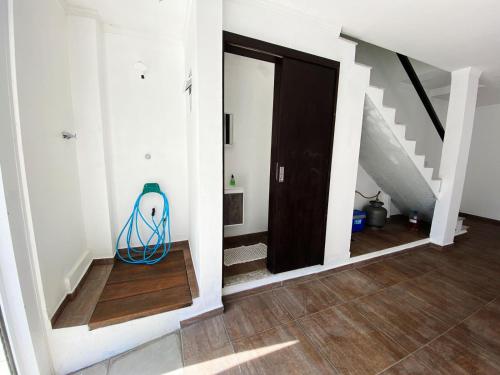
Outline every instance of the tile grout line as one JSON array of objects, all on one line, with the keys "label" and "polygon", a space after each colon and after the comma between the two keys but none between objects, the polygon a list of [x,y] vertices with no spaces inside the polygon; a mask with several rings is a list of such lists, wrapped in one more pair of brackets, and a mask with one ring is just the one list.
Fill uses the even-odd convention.
[{"label": "tile grout line", "polygon": [[185,365],[184,351],[183,338],[183,329],[182,327],[178,330],[179,332],[179,336],[180,344],[181,356],[182,366],[183,368],[187,367]]},{"label": "tile grout line", "polygon": [[[232,341],[229,335],[224,317],[222,315],[221,318],[224,329],[225,334],[228,341],[234,354],[238,357],[238,355],[235,349]],[[237,364],[238,370],[241,375],[242,372],[241,367],[239,361]]]},{"label": "tile grout line", "polygon": [[[291,324],[295,324],[304,335],[315,352],[322,358],[336,371],[340,373],[336,367],[331,362],[313,342],[310,337],[304,329],[300,321],[304,319],[308,315],[306,314],[295,319],[288,309],[283,304],[274,294],[274,290],[269,291],[265,291],[273,295],[271,296],[275,301],[280,308],[289,316],[290,320],[284,323],[280,323],[275,326],[248,336],[239,338],[234,340],[234,342],[251,339],[256,336],[264,334],[268,332]],[[227,327],[225,326],[227,335],[230,342],[234,351],[233,341],[227,332]],[[321,311],[325,311],[333,306],[329,306],[329,307],[322,310]],[[305,282],[316,280],[314,279],[306,281]],[[315,314],[321,312],[319,311],[314,313]],[[225,325],[225,321],[223,318],[224,324]]]},{"label": "tile grout line", "polygon": [[[409,277],[406,279],[391,285],[382,288],[371,294],[364,295],[351,300],[342,302],[317,311],[311,314],[306,314],[294,319],[289,311],[279,300],[274,294],[275,289],[284,288],[288,288],[294,285],[277,287],[244,297],[235,301],[246,299],[257,295],[261,295],[266,293],[270,293],[277,303],[292,319],[285,323],[280,323],[275,326],[262,331],[257,332],[251,335],[243,337],[233,340],[229,337],[230,342],[235,342],[253,337],[292,323],[296,323],[300,327],[302,331],[310,341],[310,336],[304,330],[301,321],[302,320],[323,312],[329,309],[342,306],[351,303],[357,302],[363,298],[379,294],[387,289],[406,282],[420,278],[440,269],[448,267],[447,265],[442,265],[413,277]],[[426,346],[435,340],[442,336],[473,315],[493,301],[488,302],[481,298],[475,296],[462,289],[443,281],[444,283],[473,297],[484,303],[481,306],[465,318],[424,345],[411,352],[382,371],[384,371],[397,364],[412,354]],[[385,333],[377,328],[362,314],[361,314],[371,327],[395,344],[400,347],[406,352],[409,352],[404,347]],[[311,279],[295,284],[298,285],[316,280],[320,281],[329,291],[334,292],[320,280],[333,275],[327,275],[319,277],[316,273]],[[345,272],[364,267],[365,266],[357,267],[337,272],[340,273]],[[417,296],[410,294],[415,298],[426,303],[428,303]],[[367,277],[374,281],[372,277],[363,273]],[[441,318],[437,317],[440,322],[444,323]],[[335,370],[337,368],[332,364]],[[316,348],[315,344],[313,343],[314,347]],[[408,266],[413,269],[415,268]],[[332,363],[328,360],[330,364]]]},{"label": "tile grout line", "polygon": [[[273,327],[255,333],[251,335],[235,339],[234,342],[241,340],[250,338],[291,323],[297,323],[302,329],[301,319],[315,315],[334,307],[339,307],[348,303],[352,303],[366,297],[375,295],[382,292],[387,289],[411,280],[415,280],[428,274],[444,268],[454,267],[448,264],[444,264],[440,262],[430,262],[436,267],[413,277],[408,277],[404,280],[382,288],[373,293],[361,296],[351,300],[345,301],[340,298],[342,302],[317,311],[311,314],[307,314],[297,318],[292,318],[288,323],[280,323]],[[398,363],[402,360],[431,342],[445,334],[468,318],[473,315],[493,301],[488,302],[481,298],[475,296],[459,287],[442,280],[442,282],[460,291],[480,300],[483,304],[463,320],[436,337],[428,343],[412,352],[398,361],[391,365],[391,367]],[[331,292],[333,292],[322,280],[335,274],[355,270],[361,271],[360,269],[371,264],[378,263],[387,259],[386,257],[362,266],[354,267],[337,272],[333,272],[329,275],[320,276],[320,272],[315,274],[309,280],[305,280],[296,284],[297,285],[311,281],[318,280]],[[270,293],[280,307],[291,316],[289,311],[279,300],[274,294],[276,289],[292,287],[291,285],[287,286],[281,282],[281,285],[263,291],[238,298],[233,301],[228,301],[231,303],[247,299],[259,295]],[[395,255],[394,258],[402,256],[406,254],[410,254],[413,252],[405,252],[407,253]],[[362,273],[372,280],[374,280],[368,274]],[[422,251],[428,251],[428,249],[418,249]],[[411,295],[421,301],[421,298]],[[379,331],[386,337],[385,333]],[[407,266],[413,269],[413,266]],[[442,322],[441,318],[437,318]],[[418,251],[413,254],[418,254]],[[396,342],[399,346],[401,345]],[[230,337],[232,343],[233,341]]]},{"label": "tile grout line", "polygon": [[111,360],[109,359],[108,358],[107,362],[105,375],[108,375],[109,373],[110,368],[111,364]]},{"label": "tile grout line", "polygon": [[[464,318],[464,319],[453,325],[448,329],[428,342],[413,351],[390,366],[375,374],[378,375],[398,364],[409,357],[433,343],[435,341],[444,336],[457,327],[486,307],[496,301],[498,297],[493,300],[481,306],[475,310],[469,315]],[[423,365],[428,368],[425,364]]]},{"label": "tile grout line", "polygon": [[323,350],[316,345],[312,339],[312,338],[307,332],[301,321],[302,320],[304,320],[304,316],[302,319],[297,320],[297,324],[299,328],[305,336],[310,343],[314,349],[322,358],[326,360],[335,371],[340,374],[341,372],[331,361]]},{"label": "tile grout line", "polygon": [[[309,314],[305,314],[299,317],[294,318],[289,311],[279,300],[274,294],[272,296],[280,307],[291,319],[284,323],[280,323],[273,327],[260,331],[248,336],[241,337],[237,339],[229,339],[234,342],[246,339],[248,339],[261,334],[288,324],[297,322],[302,319],[321,313],[331,308],[343,306],[347,304],[356,302],[363,298],[381,293],[387,289],[411,280],[418,278],[436,270],[438,268],[434,269],[412,278],[408,278],[399,282],[383,287],[375,292],[370,294],[360,296],[356,298],[347,301],[340,299],[342,302],[327,307]],[[284,288],[288,288],[293,285],[283,286],[263,291],[258,293],[243,297],[234,301],[228,302],[231,303],[252,297],[268,293],[273,293],[277,289]],[[316,280],[320,281],[324,285],[331,291],[332,290],[321,281],[322,278],[330,277],[331,276],[326,276],[316,279],[316,278],[295,284],[297,285]],[[340,271],[339,273],[350,271],[353,269],[347,269],[349,270]],[[366,276],[375,282],[371,277],[362,273]]]}]

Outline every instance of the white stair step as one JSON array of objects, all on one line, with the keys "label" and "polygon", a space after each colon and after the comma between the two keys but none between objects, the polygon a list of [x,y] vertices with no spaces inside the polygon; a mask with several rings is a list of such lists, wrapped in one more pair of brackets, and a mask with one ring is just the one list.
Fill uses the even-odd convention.
[{"label": "white stair step", "polygon": [[[425,164],[425,156],[423,155],[414,155],[414,159],[417,165],[417,167],[421,169],[422,170],[427,168]],[[431,172],[432,174],[432,171]]]},{"label": "white stair step", "polygon": [[439,179],[432,179],[429,183],[429,184],[434,192],[435,192],[435,194],[439,193],[439,192],[441,188],[441,184],[443,182]]},{"label": "white stair step", "polygon": [[432,180],[433,172],[434,172],[433,168],[425,168],[425,167],[421,169],[421,170],[425,178],[430,182]]},{"label": "white stair step", "polygon": [[382,109],[385,120],[390,124],[394,124],[395,122],[396,111],[394,108],[388,107],[383,107]]},{"label": "white stair step", "polygon": [[383,99],[384,91],[381,89],[373,86],[369,86],[367,89],[367,93],[374,104],[379,108],[383,106]]},{"label": "white stair step", "polygon": [[367,92],[364,108],[360,155],[360,163],[365,170],[394,201],[404,213],[415,208],[429,220],[432,216],[435,200],[439,192],[441,181],[432,179],[433,169],[425,167],[425,155],[415,155],[416,141],[406,139],[406,126],[392,121],[395,110],[380,104],[383,99],[383,90],[371,87]]},{"label": "white stair step", "polygon": [[405,140],[405,147],[407,151],[408,152],[410,157],[415,154],[416,145],[416,141],[410,140]]},{"label": "white stair step", "polygon": [[393,128],[394,130],[394,132],[398,138],[402,140],[406,139],[405,136],[406,130],[406,126],[404,125],[399,124],[395,124]]}]

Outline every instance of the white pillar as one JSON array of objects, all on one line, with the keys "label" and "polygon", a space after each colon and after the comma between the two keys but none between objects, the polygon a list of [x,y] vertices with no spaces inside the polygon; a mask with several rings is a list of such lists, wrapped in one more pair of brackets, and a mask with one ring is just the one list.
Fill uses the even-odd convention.
[{"label": "white pillar", "polygon": [[222,123],[222,35],[222,0],[197,0],[191,2],[191,10],[186,47],[186,75],[192,71],[192,107],[188,107],[188,141],[190,178],[190,235],[189,240],[193,256],[200,292],[200,297],[197,302],[206,311],[221,307],[222,271],[222,240],[223,236],[222,215],[223,168],[221,127]]},{"label": "white pillar", "polygon": [[436,204],[430,237],[432,243],[444,246],[454,243],[455,229],[459,211],[465,178],[472,132],[480,71],[470,67],[457,70],[452,72],[451,88],[446,125],[446,132],[443,145],[440,169],[440,177],[442,181],[441,190]]}]

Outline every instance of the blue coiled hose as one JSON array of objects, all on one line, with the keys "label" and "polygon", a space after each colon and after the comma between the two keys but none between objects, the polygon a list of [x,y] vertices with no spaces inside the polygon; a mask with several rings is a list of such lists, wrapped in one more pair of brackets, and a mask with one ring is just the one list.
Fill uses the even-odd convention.
[{"label": "blue coiled hose", "polygon": [[[125,263],[134,264],[145,264],[150,265],[158,263],[167,256],[171,248],[169,204],[167,197],[160,189],[158,184],[154,183],[150,183],[145,185],[142,193],[138,196],[131,214],[119,235],[116,244],[116,253],[118,258]],[[163,202],[163,208],[160,220],[157,223],[154,218],[155,214],[154,208],[151,215],[151,223],[146,219],[140,210],[140,204],[143,197],[149,193],[155,193],[161,195]],[[153,231],[145,243],[140,235],[139,226],[139,220]],[[127,258],[120,253],[119,248],[120,239],[126,230],[127,234],[126,236],[127,248]],[[131,241],[133,236],[134,228],[137,237],[143,248],[135,248],[131,247]],[[159,250],[163,246],[161,256]],[[165,240],[168,234],[168,241]],[[152,242],[157,242],[153,246]]]}]

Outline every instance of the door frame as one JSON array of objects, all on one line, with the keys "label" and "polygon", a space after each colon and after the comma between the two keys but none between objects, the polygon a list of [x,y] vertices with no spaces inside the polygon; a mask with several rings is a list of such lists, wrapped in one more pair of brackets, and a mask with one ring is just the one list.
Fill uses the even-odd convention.
[{"label": "door frame", "polygon": [[[335,90],[333,108],[333,127],[335,126],[338,92],[338,86],[340,66],[340,62],[297,50],[263,41],[223,30],[222,73],[223,80],[222,85],[222,117],[224,123],[224,81],[225,77],[224,72],[224,54],[229,53],[268,62],[274,63],[275,67],[274,92],[273,103],[279,103],[280,88],[281,80],[281,62],[283,58],[290,58],[304,62],[323,66],[335,70],[336,76]],[[276,130],[280,130],[278,126],[275,126],[279,117],[279,107],[273,104],[273,123],[272,127],[270,175],[270,182],[274,177],[275,172],[272,166],[277,154],[279,135]],[[268,223],[272,223],[274,216],[274,211],[272,208],[274,204],[273,190],[270,184],[269,191],[269,202]],[[225,173],[224,175],[225,147],[223,142],[222,150],[223,164],[223,185],[222,194],[224,199]],[[333,133],[332,135],[330,149],[330,157],[329,174],[331,174],[331,169],[333,145]],[[224,288],[224,261],[222,261],[222,285]],[[268,243],[273,243],[270,239],[272,232],[268,227]],[[326,222],[327,218],[325,216],[325,225],[323,229],[324,234],[323,237],[326,235]],[[327,193],[327,202],[328,200],[330,186],[328,186]],[[224,248],[222,248],[222,259],[224,259]],[[222,244],[224,240],[224,230],[222,236]],[[324,248],[325,237],[323,240],[323,246]]]}]

